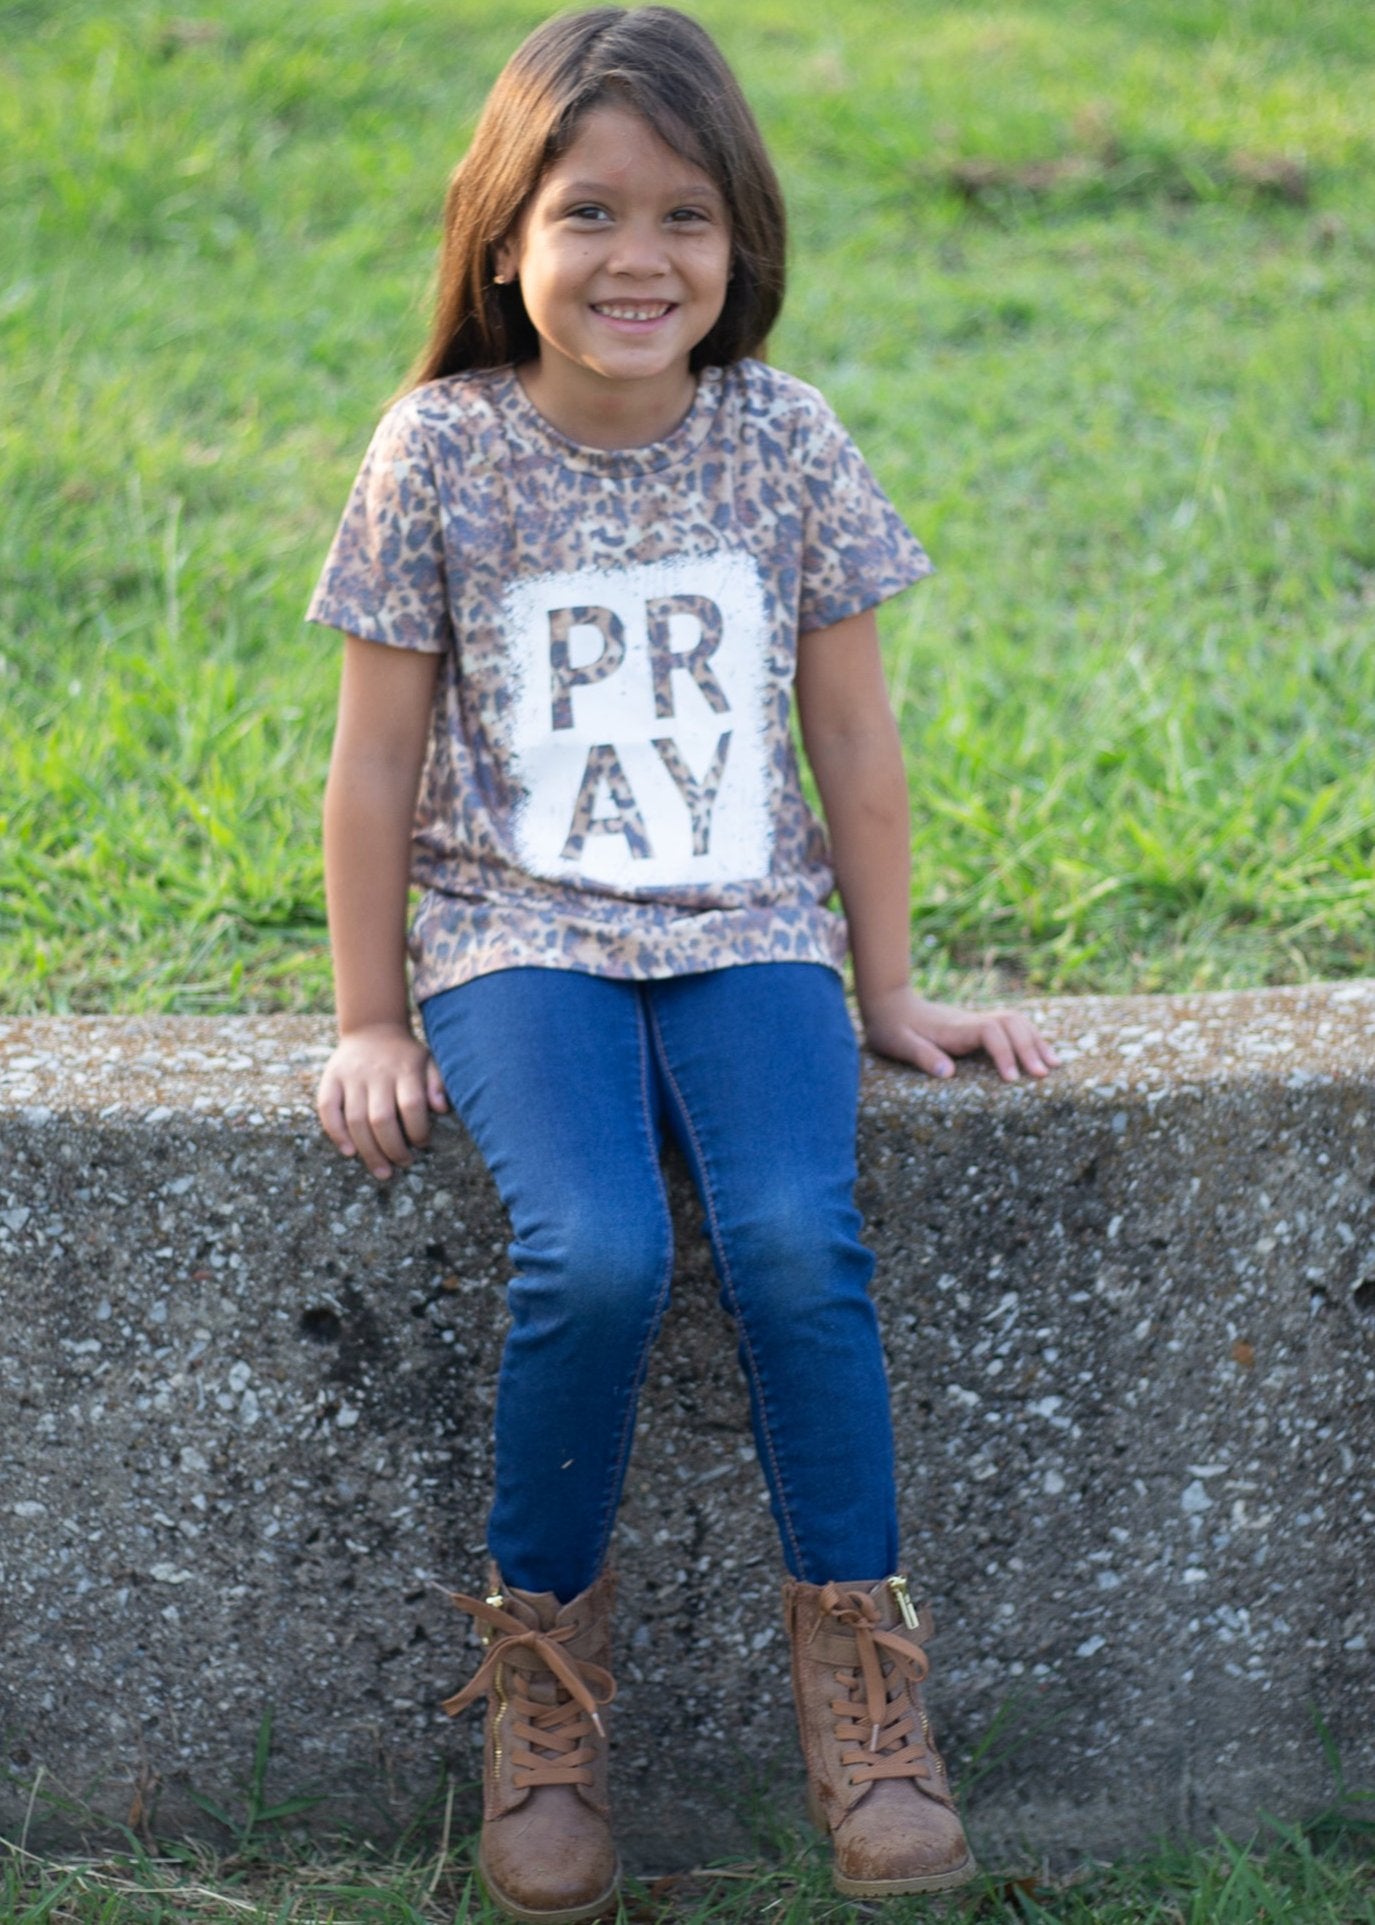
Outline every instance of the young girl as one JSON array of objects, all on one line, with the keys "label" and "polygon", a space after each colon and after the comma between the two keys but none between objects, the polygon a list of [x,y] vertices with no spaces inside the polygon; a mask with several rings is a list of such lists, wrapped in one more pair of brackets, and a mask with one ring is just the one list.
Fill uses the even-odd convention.
[{"label": "young girl", "polygon": [[[491,1595],[456,1600],[484,1626],[486,1661],[449,1709],[489,1693],[482,1870],[493,1899],[519,1920],[591,1918],[613,1898],[619,1873],[605,1799],[612,1579],[605,1565],[648,1356],[667,1298],[672,1260],[659,1148],[666,1132],[682,1147],[701,1195],[783,1553],[794,1690],[815,1818],[833,1837],[838,1888],[866,1896],[952,1887],[974,1869],[920,1699],[929,1624],[898,1577],[893,1448],[880,1342],[854,1203],[857,1047],[839,975],[848,942],[867,1044],[939,1076],[982,1047],[1005,1077],[1042,1076],[1056,1059],[1024,1015],[972,1013],[922,1000],[909,985],[908,806],[898,734],[885,695],[873,610],[930,568],[820,395],[759,361],[784,285],[784,205],[750,109],[708,35],[675,10],[603,7],[553,19],[522,44],[498,80],[447,199],[437,312],[429,351],[373,438],[309,612],[346,635],[339,722],[325,805],[326,870],[341,1038],[320,1083],[319,1116],[333,1142],[383,1180],[428,1139],[429,1112],[455,1105],[492,1170],[513,1223],[510,1325],[497,1389]],[[788,721],[795,702],[830,841],[803,798]],[[422,891],[408,946],[427,1049],[408,1020],[404,928],[409,883]]]}]

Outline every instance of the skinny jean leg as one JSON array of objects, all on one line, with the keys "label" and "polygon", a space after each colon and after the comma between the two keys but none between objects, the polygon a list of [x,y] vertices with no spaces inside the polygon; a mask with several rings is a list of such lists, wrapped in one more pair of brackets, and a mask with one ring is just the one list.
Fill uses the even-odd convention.
[{"label": "skinny jean leg", "polygon": [[657,1084],[639,985],[562,971],[522,967],[485,976],[425,1001],[421,1016],[449,1096],[491,1171],[511,1220],[510,1328],[500,1366],[495,1417],[495,1495],[488,1528],[488,1544],[507,1581],[522,1589],[554,1592],[566,1602],[591,1584],[605,1559],[628,1462],[638,1401],[652,1342],[668,1300],[672,1263],[671,1227],[661,1170]]},{"label": "skinny jean leg", "polygon": [[877,1319],[868,1291],[874,1260],[859,1240],[860,1217],[853,1200],[859,1052],[838,976],[817,964],[763,963],[652,983],[646,991],[668,1123],[687,1155],[704,1207],[724,1305],[738,1326],[740,1361],[747,1381],[757,1447],[788,1570],[806,1583],[882,1578],[896,1569],[898,1549],[891,1408]]}]

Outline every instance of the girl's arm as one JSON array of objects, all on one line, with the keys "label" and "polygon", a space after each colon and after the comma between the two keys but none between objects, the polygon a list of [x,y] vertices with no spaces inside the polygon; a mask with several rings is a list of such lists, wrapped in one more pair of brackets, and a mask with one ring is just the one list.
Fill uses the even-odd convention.
[{"label": "girl's arm", "polygon": [[411,1161],[410,1147],[428,1140],[430,1111],[447,1107],[437,1068],[410,1028],[405,961],[405,929],[413,816],[433,704],[438,656],[346,637],[337,726],[324,805],[325,878],[340,1040],[320,1079],[317,1108],[323,1128],[344,1155],[356,1155],[381,1180]]},{"label": "girl's arm", "polygon": [[838,885],[849,925],[856,993],[869,1047],[944,1077],[954,1073],[952,1057],[984,1049],[1005,1079],[1016,1079],[1022,1069],[1041,1077],[1059,1061],[1026,1015],[1014,1010],[970,1011],[921,999],[910,984],[910,832],[907,782],[898,729],[887,698],[874,613],[868,611],[799,638],[796,697],[803,741],[827,818]]}]

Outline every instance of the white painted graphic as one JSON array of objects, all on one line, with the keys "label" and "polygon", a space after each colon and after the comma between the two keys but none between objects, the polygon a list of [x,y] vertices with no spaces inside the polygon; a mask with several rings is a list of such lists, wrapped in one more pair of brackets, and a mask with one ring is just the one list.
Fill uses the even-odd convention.
[{"label": "white painted graphic", "polygon": [[531,874],[632,888],[754,880],[767,873],[771,858],[770,749],[767,739],[768,635],[763,582],[753,557],[730,551],[610,570],[586,570],[527,578],[511,586],[503,602],[503,618],[514,682],[509,742],[513,773],[524,794],[513,825],[520,859]]}]

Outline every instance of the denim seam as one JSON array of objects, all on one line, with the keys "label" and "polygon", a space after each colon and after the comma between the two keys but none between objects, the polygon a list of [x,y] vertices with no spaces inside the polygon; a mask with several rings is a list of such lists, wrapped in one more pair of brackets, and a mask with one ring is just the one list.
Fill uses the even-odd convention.
[{"label": "denim seam", "polygon": [[781,1516],[798,1572],[805,1568],[770,1421],[766,1389],[737,1292],[720,1223],[709,1165],[692,1117],[669,1062],[657,1015],[651,1006],[647,1016],[656,1040],[659,1064],[693,1146],[702,1183],[702,1197],[710,1229],[712,1245],[719,1264],[722,1281],[730,1297],[757,1400],[762,1431],[773,1472]]},{"label": "denim seam", "polygon": [[594,1570],[600,1573],[614,1527],[618,1496],[623,1483],[634,1433],[634,1419],[647,1370],[650,1350],[665,1307],[673,1272],[673,1243],[667,1193],[650,1118],[649,1082],[649,1055],[642,998],[636,997],[636,1021],[640,1055],[641,1126],[662,1209],[661,1223],[670,1224],[663,1272],[651,1310],[626,1403],[622,1434],[603,1506]]}]

